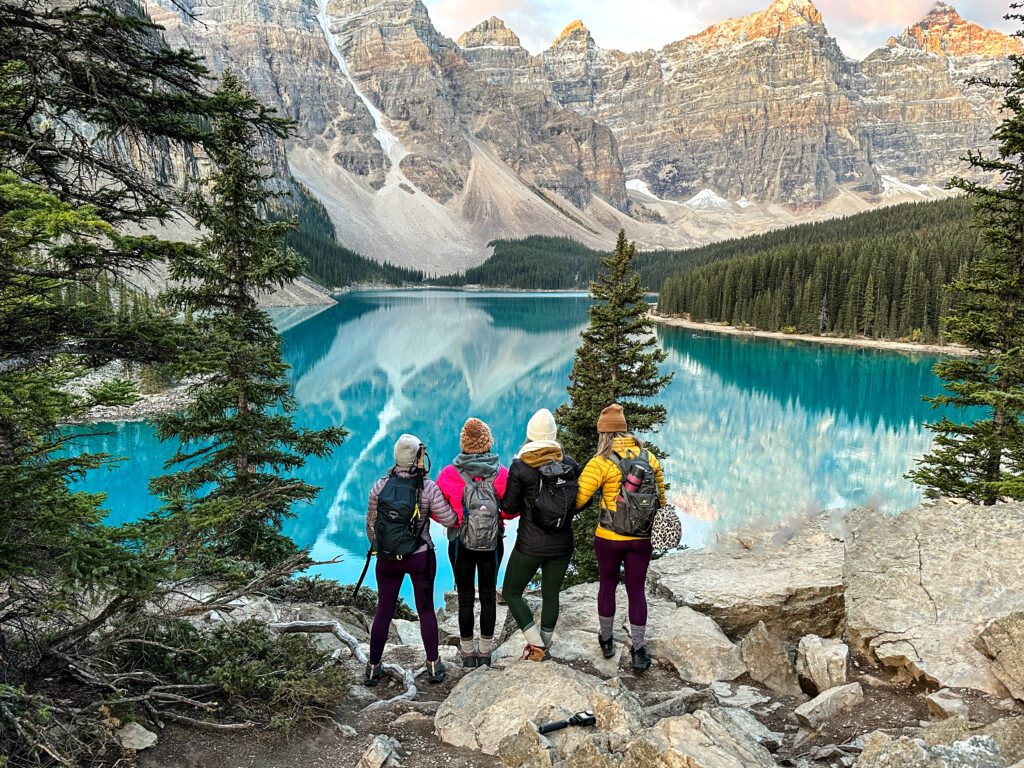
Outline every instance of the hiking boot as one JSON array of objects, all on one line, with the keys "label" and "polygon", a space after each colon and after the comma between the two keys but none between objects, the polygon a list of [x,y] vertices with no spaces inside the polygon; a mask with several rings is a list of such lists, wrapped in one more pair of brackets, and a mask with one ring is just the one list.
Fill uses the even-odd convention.
[{"label": "hiking boot", "polygon": [[521,659],[536,662],[542,662],[550,659],[550,655],[547,650],[542,646],[538,646],[527,644],[522,655]]},{"label": "hiking boot", "polygon": [[492,657],[490,653],[484,654],[478,651],[476,655],[476,666],[481,667],[485,666],[490,667],[492,662]]},{"label": "hiking boot", "polygon": [[607,640],[603,639],[599,636],[598,638],[603,657],[606,659],[610,659],[615,655],[614,642],[613,637],[609,637]]},{"label": "hiking boot", "polygon": [[442,661],[439,659],[433,662],[427,661],[427,682],[434,685],[442,683],[445,679],[447,674],[447,669]]},{"label": "hiking boot", "polygon": [[[463,668],[474,668],[478,666],[480,662],[480,658],[475,651],[468,654],[461,654]],[[489,662],[489,656],[488,658],[488,664]]]},{"label": "hiking boot", "polygon": [[637,671],[643,671],[648,669],[652,665],[652,660],[645,646],[638,649],[631,649],[632,665],[633,669]]},{"label": "hiking boot", "polygon": [[364,687],[375,687],[379,684],[381,675],[381,664],[374,665],[368,663],[365,668],[364,673]]}]

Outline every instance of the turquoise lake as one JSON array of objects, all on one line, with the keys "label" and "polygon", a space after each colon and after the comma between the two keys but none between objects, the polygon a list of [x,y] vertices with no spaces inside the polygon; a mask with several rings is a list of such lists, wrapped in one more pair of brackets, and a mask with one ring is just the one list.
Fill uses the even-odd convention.
[{"label": "turquoise lake", "polygon": [[[583,294],[514,294],[419,291],[345,294],[335,307],[275,311],[298,404],[297,422],[310,428],[342,423],[351,434],[330,460],[310,460],[300,476],[324,489],[315,504],[300,506],[284,531],[320,561],[342,556],[341,563],[313,569],[345,583],[357,579],[366,553],[364,518],[367,490],[390,466],[393,441],[407,431],[427,442],[435,473],[458,452],[459,430],[467,416],[480,417],[490,425],[506,465],[524,439],[527,419],[540,406],[554,410],[563,400],[578,335],[586,324],[588,300]],[[675,379],[662,396],[670,417],[656,440],[671,455],[665,464],[671,499],[686,513],[685,540],[700,546],[718,530],[746,523],[778,522],[812,510],[870,504],[897,511],[919,502],[919,490],[902,476],[930,446],[932,436],[923,425],[937,415],[919,398],[942,390],[931,370],[935,357],[803,343],[700,334],[681,328],[657,327]],[[107,492],[110,523],[134,519],[158,505],[147,491],[147,478],[160,473],[174,446],[159,443],[145,422],[77,427],[79,449],[128,457],[118,467],[91,472],[81,487]],[[436,592],[452,588],[451,569],[440,556]],[[434,537],[443,553],[444,531],[434,523]]]}]

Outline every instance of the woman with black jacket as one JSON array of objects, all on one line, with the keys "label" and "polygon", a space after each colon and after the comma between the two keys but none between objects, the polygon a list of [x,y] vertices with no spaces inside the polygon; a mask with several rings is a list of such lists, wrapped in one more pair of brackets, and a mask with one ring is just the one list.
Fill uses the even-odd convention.
[{"label": "woman with black jacket", "polygon": [[[549,657],[547,653],[559,614],[559,595],[573,552],[572,512],[557,526],[546,524],[535,506],[541,489],[542,470],[546,467],[550,477],[551,467],[562,473],[573,488],[580,468],[572,458],[565,455],[561,445],[556,441],[557,429],[553,415],[546,409],[541,409],[530,419],[527,430],[527,440],[510,467],[503,503],[503,516],[510,519],[519,517],[517,540],[507,565],[502,592],[510,611],[528,642],[522,658],[540,662]],[[540,570],[541,576],[542,609],[540,627],[536,624],[533,614],[523,596],[525,589]]]}]

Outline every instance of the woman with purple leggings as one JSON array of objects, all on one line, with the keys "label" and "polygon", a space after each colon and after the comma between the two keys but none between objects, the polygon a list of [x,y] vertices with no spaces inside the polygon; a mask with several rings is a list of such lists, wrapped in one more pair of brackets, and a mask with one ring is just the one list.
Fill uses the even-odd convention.
[{"label": "woman with purple leggings", "polygon": [[581,508],[599,493],[599,522],[595,532],[594,546],[599,576],[598,609],[600,647],[605,658],[614,657],[613,627],[616,608],[616,594],[620,573],[624,568],[630,628],[632,667],[640,672],[650,667],[651,659],[646,648],[645,635],[647,619],[646,576],[653,552],[650,537],[650,526],[654,510],[666,503],[662,469],[656,457],[644,449],[639,440],[629,433],[622,406],[612,405],[603,410],[597,424],[599,436],[598,452],[586,465],[578,480],[577,508]]},{"label": "woman with purple leggings", "polygon": [[379,685],[382,655],[405,576],[411,578],[427,663],[428,683],[437,684],[444,680],[447,671],[439,656],[439,635],[433,600],[436,559],[430,534],[430,518],[449,528],[459,524],[456,515],[424,467],[425,447],[416,436],[404,434],[394,446],[394,466],[385,477],[377,481],[370,492],[367,511],[366,528],[371,547],[377,553],[376,572],[378,602],[370,637],[370,654],[364,677],[364,684],[369,687]]}]

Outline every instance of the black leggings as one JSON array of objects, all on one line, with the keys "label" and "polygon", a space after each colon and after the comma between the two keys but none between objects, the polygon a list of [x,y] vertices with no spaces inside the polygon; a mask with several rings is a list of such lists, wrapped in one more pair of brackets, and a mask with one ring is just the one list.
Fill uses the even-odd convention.
[{"label": "black leggings", "polygon": [[480,612],[480,637],[493,637],[496,623],[496,593],[498,568],[503,556],[503,541],[499,539],[497,549],[492,551],[475,551],[464,547],[457,539],[449,543],[449,557],[452,563],[455,583],[458,595],[459,613],[459,628],[461,638],[469,639],[474,637],[476,585],[479,584]]}]

